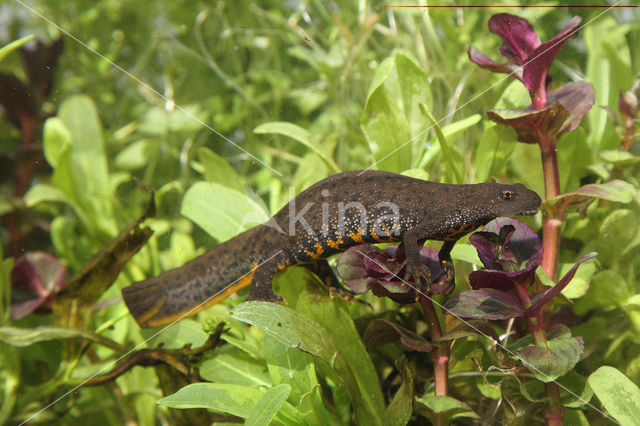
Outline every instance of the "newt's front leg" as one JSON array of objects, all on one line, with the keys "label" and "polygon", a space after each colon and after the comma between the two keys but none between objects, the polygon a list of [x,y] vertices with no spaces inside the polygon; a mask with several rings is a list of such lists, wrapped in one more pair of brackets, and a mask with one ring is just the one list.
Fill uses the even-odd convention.
[{"label": "newt's front leg", "polygon": [[418,236],[414,228],[405,232],[402,239],[404,247],[406,259],[406,274],[404,278],[408,280],[413,280],[414,283],[419,286],[426,286],[427,291],[431,285],[431,274],[429,268],[421,262],[420,253],[420,248],[418,242]]}]

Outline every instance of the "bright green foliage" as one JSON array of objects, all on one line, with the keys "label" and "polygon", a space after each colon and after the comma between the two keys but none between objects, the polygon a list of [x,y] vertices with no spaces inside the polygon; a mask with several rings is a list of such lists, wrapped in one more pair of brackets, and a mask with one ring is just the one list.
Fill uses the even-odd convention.
[{"label": "bright green foliage", "polygon": [[[485,52],[497,52],[501,42],[487,30],[487,19],[502,8],[391,8],[392,2],[233,2],[113,1],[83,2],[29,2],[29,6],[84,43],[63,35],[64,45],[50,94],[43,100],[35,145],[24,148],[20,130],[0,111],[0,424],[32,423],[63,424],[196,424],[203,414],[209,423],[243,420],[250,424],[398,424],[429,421],[542,424],[546,381],[557,378],[566,424],[599,424],[605,412],[622,424],[633,424],[640,382],[639,219],[640,152],[637,141],[628,151],[621,148],[622,122],[618,109],[619,91],[631,90],[640,67],[639,9],[551,8],[508,9],[534,22],[541,39],[549,39],[576,13],[583,17],[584,28],[559,54],[551,69],[552,87],[583,78],[594,86],[596,102],[579,128],[560,137],[557,151],[562,195],[545,202],[545,209],[567,204],[561,243],[559,277],[585,253],[596,251],[600,256],[582,266],[563,293],[573,304],[554,299],[544,318],[571,323],[548,332],[548,345],[535,344],[501,322],[473,320],[465,324],[447,315],[445,339],[454,339],[449,360],[449,396],[435,396],[431,355],[391,342],[367,348],[362,340],[368,326],[385,320],[419,335],[429,349],[442,343],[431,339],[428,322],[416,304],[400,305],[369,294],[360,297],[373,307],[329,298],[327,289],[308,271],[295,267],[276,277],[274,290],[286,299],[286,305],[244,301],[246,290],[197,315],[164,328],[139,330],[120,298],[121,288],[181,265],[211,247],[265,220],[306,187],[334,173],[371,167],[446,183],[490,181],[520,182],[544,195],[539,147],[517,142],[514,130],[487,120],[487,109],[523,109],[531,102],[523,85],[477,68],[466,56],[470,43]],[[11,269],[20,252],[10,252],[10,241],[23,232],[25,251],[41,250],[57,256],[67,269],[66,283],[146,210],[153,190],[157,212],[139,225],[154,230],[149,242],[118,271],[95,278],[106,291],[84,306],[74,295],[53,303],[54,312],[35,313],[19,321],[11,321]],[[34,34],[47,44],[62,33],[15,1],[2,8],[0,71],[27,81],[18,48]],[[454,248],[457,289],[468,289],[468,273],[481,262],[465,239]],[[16,195],[14,185],[33,159],[26,194]],[[542,222],[540,214],[527,222],[538,232]],[[571,362],[555,362],[559,352],[570,353]],[[95,382],[123,366],[122,375]],[[541,283],[551,281],[538,270]]]}]

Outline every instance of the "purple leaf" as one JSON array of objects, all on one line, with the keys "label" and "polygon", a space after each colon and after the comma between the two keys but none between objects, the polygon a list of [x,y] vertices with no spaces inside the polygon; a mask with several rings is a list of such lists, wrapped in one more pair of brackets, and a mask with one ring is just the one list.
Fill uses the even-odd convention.
[{"label": "purple leaf", "polygon": [[513,290],[516,283],[514,281],[508,274],[502,271],[492,270],[478,270],[470,273],[469,278],[472,289],[490,288],[503,291],[508,291]]},{"label": "purple leaf", "polygon": [[470,280],[472,288],[494,288],[504,290],[513,289],[514,281],[524,286],[529,285],[533,278],[535,270],[540,264],[542,259],[542,244],[536,233],[525,224],[514,219],[505,217],[496,219],[488,223],[481,232],[477,232],[470,237],[470,242],[478,251],[480,259],[488,270],[475,271],[470,274]]},{"label": "purple leaf", "polygon": [[591,109],[595,101],[594,89],[592,85],[585,81],[578,81],[574,82],[570,82],[549,93],[548,102],[551,104],[557,101],[561,103],[564,108],[569,114],[569,116],[556,136],[559,136],[566,132],[574,131],[580,124],[584,115]]},{"label": "purple leaf", "polygon": [[535,47],[533,51],[527,56],[524,66],[523,77],[523,82],[532,95],[546,91],[546,77],[551,64],[559,51],[568,39],[576,35],[576,30],[582,18],[575,16],[564,29],[550,40]]},{"label": "purple leaf", "polygon": [[42,252],[28,252],[17,260],[11,272],[11,280],[13,288],[13,298],[11,318],[15,320],[20,319],[31,313],[40,307],[50,309],[52,297],[65,286],[65,279],[66,268],[52,255]]},{"label": "purple leaf", "polygon": [[416,333],[384,319],[377,319],[370,322],[365,331],[363,339],[367,351],[371,351],[376,346],[386,343],[397,342],[405,348],[412,351],[425,352],[430,352],[435,348],[432,344]]},{"label": "purple leaf", "polygon": [[[338,274],[342,279],[347,287],[355,293],[360,294],[370,290],[377,296],[390,298],[398,303],[414,303],[419,293],[412,283],[405,280],[404,252],[401,246],[389,246],[384,251],[372,245],[365,244],[349,248],[339,259],[337,265]],[[424,247],[420,250],[421,262],[429,267],[433,282],[437,283],[443,272],[440,266],[436,249]],[[431,292],[442,293],[447,291],[449,286],[434,284]]]},{"label": "purple leaf", "polygon": [[584,341],[582,337],[572,337],[569,328],[562,324],[558,324],[547,331],[547,342],[539,344],[532,344],[522,347],[522,345],[532,341],[531,336],[528,336],[515,343],[513,346],[521,348],[513,350],[516,355],[523,363],[536,377],[539,380],[546,383],[553,381],[569,372],[577,364],[584,349]]},{"label": "purple leaf", "polygon": [[533,304],[526,311],[526,315],[533,315],[547,303],[553,299],[556,296],[568,285],[575,275],[579,266],[583,263],[597,256],[597,253],[592,252],[586,254],[564,275],[556,285],[545,291],[537,294],[532,298]]},{"label": "purple leaf", "polygon": [[468,47],[468,55],[470,60],[483,68],[499,73],[504,73],[509,74],[522,81],[522,76],[523,70],[521,66],[509,63],[497,63],[482,52],[473,46]]},{"label": "purple leaf", "polygon": [[499,35],[503,41],[500,51],[503,56],[515,63],[519,65],[523,65],[534,50],[540,46],[540,41],[533,28],[527,20],[511,14],[502,13],[494,15],[491,17],[488,23],[489,30],[493,33]]},{"label": "purple leaf", "polygon": [[505,292],[489,289],[463,291],[452,298],[445,304],[446,312],[459,317],[468,318],[495,320],[508,319],[521,316],[525,311],[520,301],[517,297]]},{"label": "purple leaf", "polygon": [[489,118],[495,122],[513,127],[516,131],[519,141],[527,143],[541,143],[540,134],[550,137],[559,135],[566,121],[570,114],[559,101],[554,103],[546,107],[536,110],[531,106],[524,110],[489,110],[487,113]]}]

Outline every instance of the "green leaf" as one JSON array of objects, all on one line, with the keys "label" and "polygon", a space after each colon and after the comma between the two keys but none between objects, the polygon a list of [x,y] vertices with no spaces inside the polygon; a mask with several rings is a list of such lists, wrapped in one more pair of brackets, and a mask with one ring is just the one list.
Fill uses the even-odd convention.
[{"label": "green leaf", "polygon": [[218,183],[239,191],[242,191],[244,187],[243,179],[239,176],[231,165],[216,153],[205,147],[197,149],[198,157],[202,165],[204,175],[207,181]]},{"label": "green leaf", "polygon": [[440,145],[440,148],[447,163],[450,169],[452,170],[456,180],[456,183],[461,184],[463,180],[462,176],[458,170],[455,161],[451,152],[449,148],[449,144],[446,138],[436,120],[427,108],[425,104],[421,103],[419,105],[422,113],[427,117],[431,124],[435,132]]},{"label": "green leaf", "polygon": [[60,202],[80,210],[78,206],[69,198],[65,192],[58,188],[45,184],[36,184],[28,190],[24,197],[25,204],[29,207],[32,207],[42,202]]},{"label": "green leaf", "polygon": [[[452,143],[456,140],[459,135],[467,129],[481,121],[482,117],[480,114],[476,114],[447,125],[442,128],[442,132],[446,139]],[[439,143],[435,143],[437,138],[432,139],[427,142],[428,149],[417,163],[417,167],[421,169],[426,168],[434,162],[436,158],[439,158],[441,152]]]},{"label": "green leaf", "polygon": [[420,104],[423,104],[428,111],[433,110],[433,99],[429,83],[428,76],[422,68],[409,56],[403,53],[397,53],[395,57],[395,66],[404,114],[409,124],[411,137],[416,137],[428,128],[428,123],[421,111]]},{"label": "green leaf", "polygon": [[187,190],[182,201],[181,214],[190,219],[219,241],[226,241],[243,231],[268,221],[268,216],[258,204],[243,194],[218,183],[208,182],[197,182]]},{"label": "green leaf", "polygon": [[550,329],[547,333],[547,340],[545,343],[523,346],[532,340],[530,335],[514,343],[510,348],[530,371],[535,375],[537,379],[545,383],[550,382],[564,375],[572,369],[579,360],[581,355],[584,350],[584,342],[582,337],[573,337],[568,327],[558,324]]},{"label": "green leaf", "polygon": [[489,177],[498,175],[504,170],[508,163],[508,159],[514,151],[517,144],[514,131],[507,126],[499,126],[494,123],[488,123],[479,141],[476,149],[474,162],[476,167],[477,182],[485,182]]},{"label": "green leaf", "polygon": [[303,396],[312,391],[319,384],[317,380],[315,368],[311,356],[296,348],[292,348],[285,345],[269,335],[265,336],[264,352],[268,370],[274,384],[278,384],[285,383],[291,385],[291,389],[290,402],[297,406]]},{"label": "green leaf", "polygon": [[91,229],[95,228],[110,236],[116,235],[118,230],[114,220],[111,199],[111,189],[101,125],[96,107],[90,98],[84,95],[76,95],[65,100],[59,108],[58,115],[71,136],[71,144],[68,150],[58,151],[57,162],[58,166],[55,170],[53,178],[54,184],[65,192],[84,212],[90,222],[84,224]]},{"label": "green leaf", "polygon": [[401,94],[391,92],[384,83],[391,75],[396,63],[394,58],[387,58],[377,69],[370,87],[364,111],[360,121],[362,130],[367,140],[378,169],[400,172],[408,167],[411,163],[411,150],[409,144],[411,137],[409,123],[396,99],[401,98]]},{"label": "green leaf", "polygon": [[8,326],[0,327],[0,340],[13,346],[22,347],[28,346],[38,342],[63,339],[72,339],[74,338],[87,339],[102,345],[119,351],[123,350],[122,346],[112,340],[95,333],[88,330],[49,326],[44,326],[28,329]]},{"label": "green leaf", "polygon": [[185,409],[196,408],[203,408],[233,415],[244,418],[248,417],[254,405],[259,401],[263,394],[260,390],[254,388],[231,384],[209,383],[196,383],[185,386],[175,393],[158,400],[158,404],[173,408]]},{"label": "green leaf", "polygon": [[317,154],[334,173],[339,173],[340,171],[337,165],[329,155],[320,149],[318,144],[313,142],[311,133],[299,126],[288,122],[268,122],[260,125],[254,129],[254,133],[259,134],[270,134],[272,133],[285,135],[299,142],[312,151]]},{"label": "green leaf", "polygon": [[45,122],[43,130],[43,148],[45,157],[50,166],[55,169],[58,165],[58,161],[61,154],[72,145],[72,138],[71,134],[65,125],[62,119],[55,117],[50,117]]},{"label": "green leaf", "polygon": [[602,366],[588,377],[588,383],[609,414],[614,417],[617,422],[624,426],[629,425],[637,425],[638,415],[640,412],[640,388],[616,368],[608,366]]},{"label": "green leaf", "polygon": [[150,139],[142,139],[129,144],[119,152],[115,159],[115,164],[118,169],[129,170],[136,170],[144,167],[148,165],[149,159],[152,155],[154,150],[158,148],[154,145],[154,141]]},{"label": "green leaf", "polygon": [[479,419],[481,417],[470,408],[467,404],[452,397],[446,396],[424,396],[415,399],[414,408],[417,414],[421,415],[433,421],[435,414],[443,414],[446,421],[453,418],[464,417]]},{"label": "green leaf", "polygon": [[635,156],[631,153],[626,151],[614,150],[607,150],[599,153],[598,156],[607,162],[616,164],[621,165],[627,165],[634,164],[640,161],[640,157]]},{"label": "green leaf", "polygon": [[33,35],[29,35],[16,40],[15,40],[0,48],[0,62],[8,55],[12,52],[28,42],[34,39],[36,37]]},{"label": "green leaf", "polygon": [[[250,426],[268,426],[281,408],[283,406],[291,391],[291,386],[286,384],[280,384],[266,391],[253,407],[246,419],[245,425]],[[306,424],[298,413],[298,422],[287,422],[287,424]]]},{"label": "green leaf", "polygon": [[636,237],[638,228],[638,217],[636,212],[628,209],[618,209],[613,211],[605,218],[600,227],[597,243],[597,249],[602,255],[602,261],[609,265],[618,262],[621,254],[624,250],[633,240]]},{"label": "green leaf", "polygon": [[200,375],[203,379],[213,382],[236,384],[246,386],[256,387],[263,386],[268,387],[272,385],[265,363],[252,357],[246,353],[230,345],[218,348],[212,356],[207,356],[202,362],[199,369]]},{"label": "green leaf", "polygon": [[376,406],[372,405],[369,393],[374,392],[375,396],[379,391],[379,385],[375,388],[368,388],[356,378],[352,367],[325,328],[310,318],[281,305],[265,302],[245,302],[235,308],[232,315],[233,318],[255,326],[277,340],[289,347],[295,347],[319,358],[329,364],[341,379],[354,407],[356,418],[362,420],[367,419],[370,424],[380,424],[380,409],[383,405]]},{"label": "green leaf", "polygon": [[392,425],[403,426],[407,424],[411,418],[413,411],[413,389],[414,387],[413,374],[406,357],[402,356],[395,364],[397,369],[400,371],[402,378],[401,384],[386,409],[383,420],[384,425]]}]

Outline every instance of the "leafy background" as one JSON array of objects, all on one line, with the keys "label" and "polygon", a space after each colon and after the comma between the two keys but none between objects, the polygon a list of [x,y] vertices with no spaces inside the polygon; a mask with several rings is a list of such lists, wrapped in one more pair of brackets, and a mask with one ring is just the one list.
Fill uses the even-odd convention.
[{"label": "leafy background", "polygon": [[[428,355],[391,345],[367,348],[360,335],[372,319],[390,319],[426,336],[426,323],[415,308],[364,296],[374,309],[330,299],[312,277],[294,267],[276,279],[276,288],[289,301],[288,307],[237,305],[246,292],[158,334],[137,328],[120,299],[120,288],[182,264],[216,244],[265,219],[307,186],[335,172],[365,168],[382,158],[377,168],[442,182],[519,181],[543,195],[544,188],[537,146],[516,143],[516,133],[485,118],[489,108],[524,108],[529,104],[526,89],[502,76],[482,71],[469,61],[465,50],[472,43],[483,52],[497,52],[501,40],[488,32],[486,22],[504,1],[489,9],[387,8],[385,2],[192,2],[100,1],[29,2],[27,6],[74,36],[74,40],[18,2],[0,5],[0,41],[4,44],[32,34],[47,45],[62,36],[65,44],[55,70],[52,88],[37,110],[42,123],[30,147],[9,119],[0,120],[0,213],[4,215],[0,233],[5,258],[0,268],[4,325],[0,350],[3,392],[0,421],[19,422],[45,409],[30,421],[60,424],[119,424],[125,421],[153,424],[159,419],[177,423],[246,419],[250,423],[343,423],[368,421],[399,424],[435,413],[490,419],[541,418],[539,382],[494,366],[511,366],[484,336],[461,339],[451,349],[451,401],[427,399],[433,391]],[[594,405],[615,415],[615,390],[597,392],[622,371],[636,385],[640,383],[638,294],[638,202],[624,204],[601,202],[566,217],[560,261],[562,274],[586,251],[599,251],[598,261],[584,265],[564,295],[570,300],[555,311],[570,318],[573,335],[584,336],[586,352],[579,364],[560,381]],[[533,23],[542,41],[553,37],[573,15],[582,15],[585,28],[562,49],[551,70],[555,82],[585,79],[595,86],[596,102],[579,129],[560,138],[558,152],[562,192],[572,191],[585,183],[622,179],[638,187],[637,144],[622,152],[619,134],[618,95],[633,86],[639,70],[640,33],[637,9],[549,8],[508,9]],[[22,250],[50,252],[66,269],[66,291],[54,296],[54,277],[43,285],[52,292],[53,313],[42,312],[11,321],[10,270],[19,255],[9,243],[17,234],[23,236]],[[139,227],[141,249],[116,277],[108,275],[109,264],[82,276],[83,266],[147,209],[150,188],[155,190],[156,216],[143,222],[155,232],[149,239]],[[181,360],[153,368],[136,367],[115,379],[83,387],[56,401],[93,373],[113,371],[113,362],[133,348],[155,350],[161,342],[165,362],[170,352]],[[563,396],[568,418],[575,422],[606,422],[602,414],[568,394]],[[465,239],[455,251],[458,287],[467,288],[467,274],[479,261]],[[0,69],[26,82],[28,75],[16,50],[1,60]],[[444,151],[420,106],[421,101],[437,120],[447,141]],[[26,193],[16,194],[17,181],[29,161],[35,161]],[[274,317],[296,325],[288,336],[270,324]],[[88,294],[74,293],[74,283],[90,283]],[[198,410],[175,410],[167,408],[214,408],[217,418]],[[225,332],[216,334],[215,323],[225,321]],[[529,225],[540,230],[540,214]],[[198,373],[204,382],[188,384]],[[224,344],[210,346],[217,336]],[[181,366],[188,370],[177,379]]]}]

